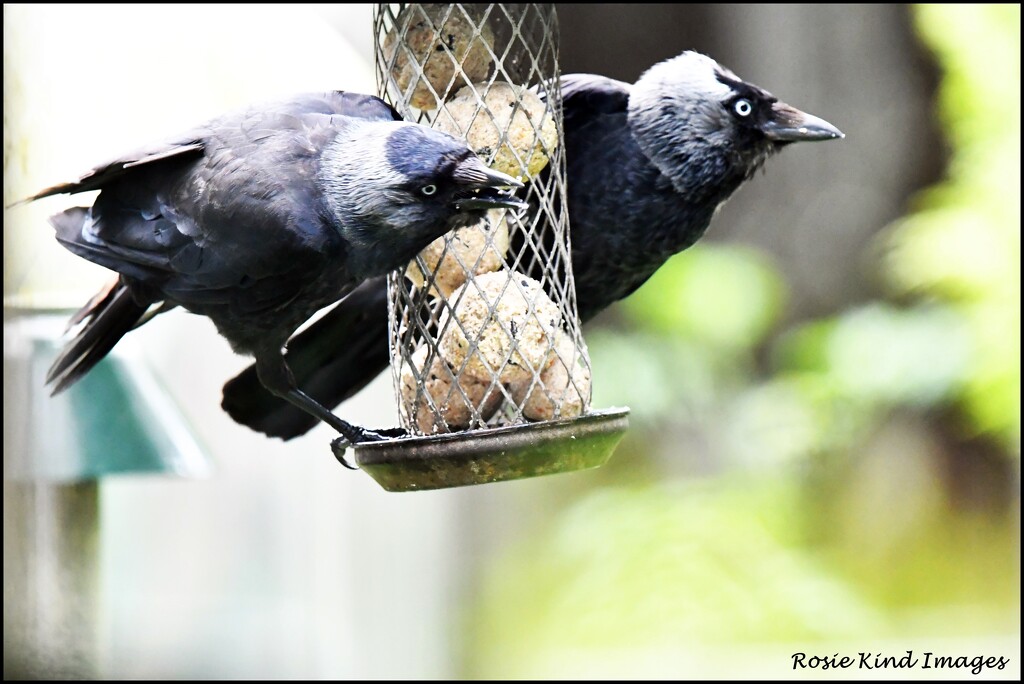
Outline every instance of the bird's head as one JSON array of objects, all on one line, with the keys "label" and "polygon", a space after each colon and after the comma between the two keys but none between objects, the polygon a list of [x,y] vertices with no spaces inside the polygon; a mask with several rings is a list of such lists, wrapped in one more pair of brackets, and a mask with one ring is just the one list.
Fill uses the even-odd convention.
[{"label": "bird's head", "polygon": [[490,208],[524,209],[526,204],[507,189],[524,187],[521,181],[487,167],[462,140],[422,125],[403,122],[361,122],[337,137],[325,153],[320,174],[328,204],[340,227],[343,236],[353,247],[363,250],[368,258],[389,261],[388,265],[373,264],[372,269],[382,273],[405,264],[429,243],[450,230],[479,222]]},{"label": "bird's head", "polygon": [[[843,133],[828,122],[783,103],[764,89],[742,80],[732,72],[705,55],[689,51],[654,66],[644,73],[632,89],[629,102],[629,120],[640,146],[656,165],[678,185],[694,183],[694,171],[708,175],[710,183],[722,183],[721,175],[738,176],[737,183],[751,176],[771,154],[794,142],[830,140],[844,137]],[[676,180],[685,167],[688,178]]]}]

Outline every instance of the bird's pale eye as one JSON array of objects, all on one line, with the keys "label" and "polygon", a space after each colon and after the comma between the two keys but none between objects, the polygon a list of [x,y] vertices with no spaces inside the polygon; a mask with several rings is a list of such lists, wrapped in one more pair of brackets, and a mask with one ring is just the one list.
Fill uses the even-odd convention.
[{"label": "bird's pale eye", "polygon": [[430,196],[434,195],[437,191],[437,186],[432,184],[421,187],[420,192],[425,196]]},{"label": "bird's pale eye", "polygon": [[753,111],[753,106],[749,100],[740,98],[734,103],[733,107],[736,114],[741,117],[748,117]]}]

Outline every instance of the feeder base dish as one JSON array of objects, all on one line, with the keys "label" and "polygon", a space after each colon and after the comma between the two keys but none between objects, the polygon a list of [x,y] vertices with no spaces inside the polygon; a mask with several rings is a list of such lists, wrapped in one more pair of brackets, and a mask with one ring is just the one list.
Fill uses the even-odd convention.
[{"label": "feeder base dish", "polygon": [[352,447],[355,463],[388,491],[414,491],[482,484],[594,468],[605,464],[628,428],[628,408],[614,408],[595,412],[577,418],[429,436],[413,436],[378,442],[365,442]]}]

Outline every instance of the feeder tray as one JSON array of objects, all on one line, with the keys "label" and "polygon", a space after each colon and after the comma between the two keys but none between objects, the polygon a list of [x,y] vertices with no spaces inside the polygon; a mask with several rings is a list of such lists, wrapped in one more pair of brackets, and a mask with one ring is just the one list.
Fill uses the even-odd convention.
[{"label": "feeder tray", "polygon": [[[378,442],[361,443],[353,448],[355,463],[388,491],[414,491],[482,484],[595,468],[606,463],[627,429],[629,409],[612,408],[577,418],[429,436],[413,436]],[[341,460],[344,448],[334,444],[335,454]]]},{"label": "feeder tray", "polygon": [[340,438],[331,445],[340,463],[353,468],[343,454],[351,447],[353,462],[389,491],[410,491],[473,485],[593,468],[606,463],[628,427],[628,409],[590,410],[590,363],[577,314],[570,252],[558,59],[558,27],[554,5],[375,4],[374,17],[378,95],[394,107],[404,119],[440,129],[465,140],[489,166],[521,178],[529,209],[519,214],[491,212],[481,224],[449,234],[423,251],[410,267],[388,276],[389,339],[395,388],[403,428],[381,431],[386,440],[350,445]]}]

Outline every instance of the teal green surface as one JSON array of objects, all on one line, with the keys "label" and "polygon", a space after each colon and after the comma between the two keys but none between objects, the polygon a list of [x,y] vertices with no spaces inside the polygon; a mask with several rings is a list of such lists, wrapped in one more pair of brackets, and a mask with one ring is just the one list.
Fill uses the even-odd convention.
[{"label": "teal green surface", "polygon": [[59,342],[28,332],[28,345],[22,348],[29,358],[15,352],[4,362],[11,388],[7,398],[19,404],[6,414],[20,424],[13,428],[4,444],[16,452],[5,457],[5,477],[20,481],[77,482],[120,473],[167,473],[184,476],[204,476],[210,471],[210,460],[169,395],[140,363],[115,353],[106,357],[78,382],[61,394],[50,396],[50,387],[45,386],[45,374],[59,351]]}]

